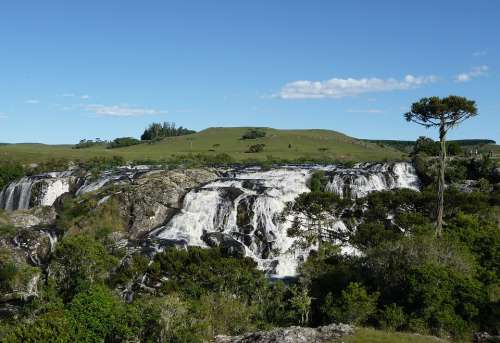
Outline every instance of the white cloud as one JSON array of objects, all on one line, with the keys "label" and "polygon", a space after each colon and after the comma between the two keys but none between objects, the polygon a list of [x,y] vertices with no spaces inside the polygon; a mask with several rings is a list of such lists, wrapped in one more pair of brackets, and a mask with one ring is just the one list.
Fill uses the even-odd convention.
[{"label": "white cloud", "polygon": [[380,113],[384,113],[384,111],[379,109],[348,109],[347,112],[350,113],[370,113],[375,114]]},{"label": "white cloud", "polygon": [[7,114],[6,113],[0,112],[0,119],[4,119],[8,118]]},{"label": "white cloud", "polygon": [[65,93],[60,96],[64,97],[73,97],[77,96],[73,93]]},{"label": "white cloud", "polygon": [[334,78],[324,81],[309,81],[307,80],[295,81],[285,84],[279,93],[274,96],[284,99],[310,99],[333,98],[340,98],[359,95],[365,93],[385,92],[399,90],[406,90],[416,88],[427,84],[436,82],[438,79],[435,75],[425,76],[419,76],[407,75],[401,81],[393,78],[386,79],[374,78],[364,78],[358,79],[350,78],[344,79],[338,78]]},{"label": "white cloud", "polygon": [[133,107],[126,105],[114,105],[108,106],[100,104],[89,104],[87,105],[82,105],[83,108],[88,111],[93,112],[98,115],[120,117],[128,117],[149,115],[153,115],[162,114],[166,113],[166,111],[148,108]]},{"label": "white cloud", "polygon": [[488,53],[487,52],[486,50],[481,50],[473,52],[473,54],[471,54],[475,57],[479,57],[484,56]]},{"label": "white cloud", "polygon": [[455,78],[456,83],[457,82],[465,82],[469,81],[474,78],[486,75],[489,69],[490,68],[486,65],[481,65],[483,66],[474,67],[471,71],[458,74]]},{"label": "white cloud", "polygon": [[86,94],[85,95],[81,95],[80,98],[81,99],[86,100],[90,98],[90,96]]},{"label": "white cloud", "polygon": [[30,99],[25,102],[28,104],[36,104],[40,103],[40,101],[36,99]]}]

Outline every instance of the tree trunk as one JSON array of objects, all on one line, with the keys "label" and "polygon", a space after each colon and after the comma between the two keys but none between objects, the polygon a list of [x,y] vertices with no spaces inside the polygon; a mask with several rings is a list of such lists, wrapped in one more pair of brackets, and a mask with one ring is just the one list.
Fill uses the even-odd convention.
[{"label": "tree trunk", "polygon": [[440,132],[440,161],[439,165],[438,186],[437,208],[436,235],[437,237],[441,237],[442,233],[443,222],[444,202],[445,177],[446,157],[446,146],[445,142],[446,134],[446,130],[444,121],[444,117],[442,115],[441,119]]}]

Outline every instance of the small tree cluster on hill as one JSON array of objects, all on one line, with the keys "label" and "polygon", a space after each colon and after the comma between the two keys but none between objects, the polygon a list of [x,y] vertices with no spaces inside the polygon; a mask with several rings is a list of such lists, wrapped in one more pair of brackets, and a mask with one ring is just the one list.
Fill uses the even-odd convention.
[{"label": "small tree cluster on hill", "polygon": [[117,148],[126,147],[134,145],[140,144],[140,141],[135,138],[131,137],[120,137],[122,138],[117,138],[110,143],[108,147],[110,149]]},{"label": "small tree cluster on hill", "polygon": [[263,151],[265,146],[265,144],[254,144],[256,145],[251,145],[246,152],[249,153],[258,153]]},{"label": "small tree cluster on hill", "polygon": [[91,139],[81,139],[78,143],[73,146],[74,149],[78,149],[89,148],[93,146],[100,145],[109,144],[109,142],[105,140],[101,140],[100,138],[96,138],[95,140]]},{"label": "small tree cluster on hill", "polygon": [[177,128],[175,123],[165,122],[161,123],[154,123],[150,124],[148,128],[146,128],[141,136],[141,140],[156,140],[164,138],[191,134],[196,132],[195,131],[185,128],[181,126]]},{"label": "small tree cluster on hill", "polygon": [[250,129],[242,135],[241,139],[244,140],[249,139],[253,139],[262,138],[266,136],[266,132],[260,129],[254,128],[256,129]]}]

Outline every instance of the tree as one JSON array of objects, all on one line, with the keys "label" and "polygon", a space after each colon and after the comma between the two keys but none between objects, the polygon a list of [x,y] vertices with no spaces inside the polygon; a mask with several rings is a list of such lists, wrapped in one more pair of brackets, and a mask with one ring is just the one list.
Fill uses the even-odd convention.
[{"label": "tree", "polygon": [[146,128],[141,136],[141,140],[159,140],[168,137],[172,137],[191,134],[195,133],[195,131],[185,128],[181,126],[176,128],[176,123],[164,122],[162,123],[152,123]]},{"label": "tree", "polygon": [[329,192],[311,191],[313,192],[300,194],[294,201],[287,204],[281,216],[281,221],[286,221],[291,217],[292,224],[287,233],[292,237],[299,237],[298,243],[305,247],[315,244],[321,246],[324,241],[333,241],[342,237],[347,233],[343,232],[336,232],[342,228],[335,225],[339,222],[340,212],[345,206],[346,200],[341,199],[338,195]]},{"label": "tree", "polygon": [[404,114],[407,121],[416,123],[426,128],[439,127],[440,151],[440,161],[439,168],[436,225],[436,235],[441,237],[442,233],[444,202],[445,174],[446,150],[446,134],[452,128],[457,126],[464,121],[469,118],[477,115],[477,108],[475,102],[464,97],[456,96],[449,96],[445,98],[433,97],[423,98],[417,102],[413,103],[410,111]]}]

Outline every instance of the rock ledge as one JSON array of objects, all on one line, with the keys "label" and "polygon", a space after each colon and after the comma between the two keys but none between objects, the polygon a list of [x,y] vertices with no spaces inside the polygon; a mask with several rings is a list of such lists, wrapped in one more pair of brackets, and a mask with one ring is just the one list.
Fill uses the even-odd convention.
[{"label": "rock ledge", "polygon": [[354,327],[346,324],[332,324],[330,325],[316,328],[298,327],[294,326],[285,328],[279,328],[269,331],[263,331],[247,334],[240,336],[224,336],[220,335],[215,337],[215,343],[330,343],[334,340],[354,333]]}]

